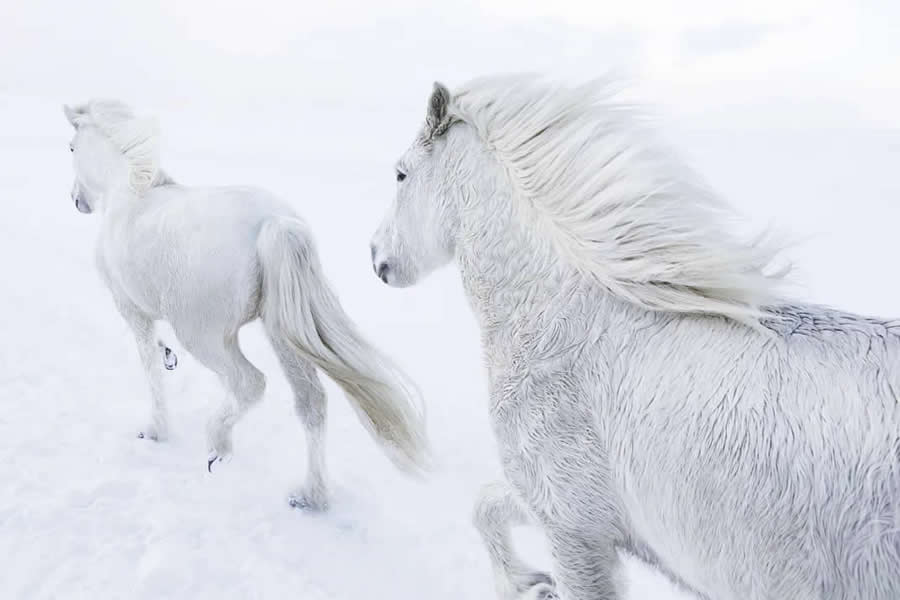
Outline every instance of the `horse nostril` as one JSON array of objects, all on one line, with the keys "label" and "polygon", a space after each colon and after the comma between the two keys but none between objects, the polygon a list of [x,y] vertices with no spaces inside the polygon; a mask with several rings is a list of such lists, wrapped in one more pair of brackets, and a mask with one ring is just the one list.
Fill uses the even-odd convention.
[{"label": "horse nostril", "polygon": [[374,265],[375,258],[376,254],[376,248],[374,244],[370,244],[370,251],[371,259]]},{"label": "horse nostril", "polygon": [[389,270],[389,266],[388,266],[387,262],[380,262],[375,269],[376,274],[383,282],[387,283],[387,274]]}]

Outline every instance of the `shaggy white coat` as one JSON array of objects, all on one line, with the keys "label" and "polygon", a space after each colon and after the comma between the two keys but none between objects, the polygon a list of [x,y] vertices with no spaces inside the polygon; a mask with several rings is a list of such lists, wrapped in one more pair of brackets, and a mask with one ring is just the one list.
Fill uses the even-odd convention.
[{"label": "shaggy white coat", "polygon": [[[436,83],[422,131],[397,164],[398,195],[372,242],[376,270],[389,285],[410,286],[439,266],[455,260],[481,332],[490,390],[488,407],[507,482],[487,487],[474,513],[497,576],[501,598],[623,599],[619,549],[637,555],[704,597],[717,600],[893,600],[900,594],[900,322],[866,318],[831,309],[782,301],[775,247],[764,240],[744,241],[734,234],[732,213],[648,135],[636,112],[616,100],[616,88],[604,81],[575,88],[549,85],[531,76],[478,79],[453,94]],[[525,565],[510,546],[508,525],[529,520],[541,525],[554,554],[553,577]]]}]

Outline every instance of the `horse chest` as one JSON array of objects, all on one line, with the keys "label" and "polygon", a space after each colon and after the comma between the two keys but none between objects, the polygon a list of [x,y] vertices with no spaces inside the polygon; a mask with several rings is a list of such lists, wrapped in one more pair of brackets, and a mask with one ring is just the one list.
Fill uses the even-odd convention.
[{"label": "horse chest", "polygon": [[590,505],[594,497],[600,498],[608,489],[610,481],[606,445],[599,428],[595,426],[596,417],[588,409],[591,403],[566,387],[564,378],[555,378],[562,386],[510,386],[496,393],[503,398],[492,407],[492,419],[506,478],[525,502],[542,520],[569,524],[589,520],[591,516],[579,512],[579,507]]}]

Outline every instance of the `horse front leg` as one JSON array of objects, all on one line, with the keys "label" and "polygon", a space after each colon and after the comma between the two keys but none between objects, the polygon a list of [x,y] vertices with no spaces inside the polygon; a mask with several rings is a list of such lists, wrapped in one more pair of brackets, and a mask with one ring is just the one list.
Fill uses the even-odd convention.
[{"label": "horse front leg", "polygon": [[494,483],[484,486],[476,503],[473,520],[476,528],[484,541],[494,574],[498,597],[502,600],[555,600],[557,597],[553,580],[548,574],[531,568],[522,561],[511,547],[510,530],[512,526],[530,524],[531,520],[510,487],[504,483]]},{"label": "horse front leg", "polygon": [[[153,320],[126,301],[114,294],[117,307],[132,331],[150,390],[151,402],[151,411],[149,423],[138,434],[138,438],[164,441],[168,436],[168,421],[162,374],[163,365],[177,364],[177,358],[172,362],[173,353],[157,339]],[[162,361],[159,359],[162,347]],[[167,360],[166,349],[170,353]]]},{"label": "horse front leg", "polygon": [[613,531],[609,530],[609,536],[594,532],[588,537],[582,531],[562,530],[547,526],[546,531],[554,558],[554,572],[557,576],[557,584],[560,598],[567,600],[624,600],[626,588],[621,560],[613,542]]}]

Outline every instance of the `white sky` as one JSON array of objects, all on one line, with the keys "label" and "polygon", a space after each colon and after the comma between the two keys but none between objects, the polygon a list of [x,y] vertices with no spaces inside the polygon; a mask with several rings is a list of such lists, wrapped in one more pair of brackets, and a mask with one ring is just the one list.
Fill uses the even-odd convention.
[{"label": "white sky", "polygon": [[421,87],[436,78],[452,83],[490,70],[552,70],[585,76],[620,65],[642,81],[655,101],[682,116],[717,119],[710,106],[721,107],[723,120],[736,106],[751,126],[900,127],[900,1],[777,0],[725,2],[719,0],[655,1],[501,0],[441,2],[338,0],[326,2],[212,0],[139,2],[86,1],[70,2],[27,1],[0,4],[0,93],[78,100],[86,96],[117,95],[138,104],[145,97],[159,103],[214,97],[221,102],[256,102],[313,93],[327,99],[369,85],[387,100],[406,84]]}]

